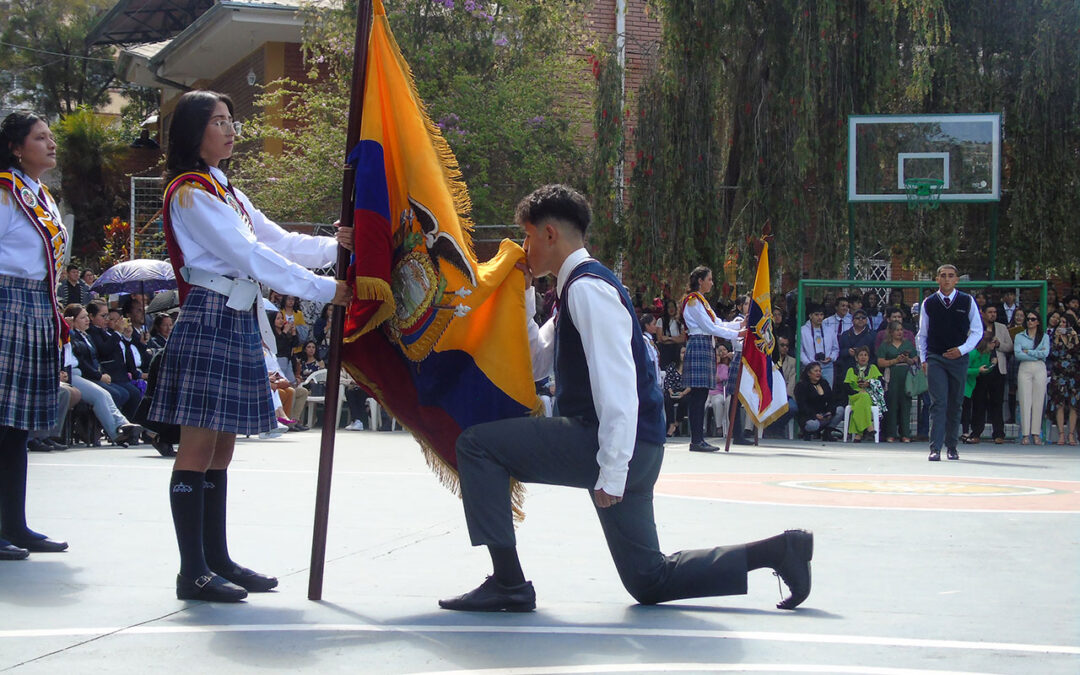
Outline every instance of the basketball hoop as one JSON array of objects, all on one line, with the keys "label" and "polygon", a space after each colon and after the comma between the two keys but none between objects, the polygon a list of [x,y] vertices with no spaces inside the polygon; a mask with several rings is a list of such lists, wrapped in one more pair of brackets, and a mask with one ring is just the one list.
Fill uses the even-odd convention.
[{"label": "basketball hoop", "polygon": [[909,210],[936,210],[940,204],[939,200],[944,184],[944,180],[929,178],[905,178],[904,183],[907,196],[907,203]]}]

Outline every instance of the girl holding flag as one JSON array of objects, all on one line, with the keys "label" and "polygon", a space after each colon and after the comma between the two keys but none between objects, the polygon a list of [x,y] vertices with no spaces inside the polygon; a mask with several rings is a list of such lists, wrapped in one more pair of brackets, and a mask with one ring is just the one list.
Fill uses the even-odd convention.
[{"label": "girl holding flag", "polygon": [[[705,408],[709,390],[714,387],[716,374],[716,356],[713,344],[713,336],[729,339],[734,346],[741,338],[744,320],[724,321],[717,317],[705,296],[713,289],[713,273],[708,267],[698,266],[690,274],[688,291],[682,301],[682,315],[689,336],[684,365],[683,379],[684,385],[690,387],[688,410],[691,438],[689,449],[696,452],[714,452],[720,448],[704,441],[704,426]],[[741,434],[737,434],[737,443],[741,438]]]},{"label": "girl holding flag", "polygon": [[352,293],[347,283],[319,276],[300,265],[322,266],[336,261],[338,243],[352,250],[352,229],[340,229],[335,239],[288,233],[259,212],[242,192],[233,187],[224,173],[239,131],[230,98],[210,91],[191,91],[180,97],[170,125],[166,162],[163,219],[168,250],[180,288],[181,312],[165,349],[149,419],[181,426],[180,440],[170,484],[170,503],[182,562],[175,586],[178,599],[238,602],[250,591],[267,591],[277,586],[277,579],[240,566],[230,558],[226,540],[226,503],[227,469],[232,459],[236,434],[257,434],[277,427],[261,345],[260,315],[264,315],[259,281],[298,296],[345,306]]},{"label": "girl holding flag", "polygon": [[24,560],[31,552],[58,552],[67,549],[67,543],[56,541],[27,528],[25,514],[28,432],[51,428],[56,420],[60,368],[60,346],[66,335],[66,325],[58,312],[55,293],[68,239],[57,206],[46,187],[39,182],[43,173],[56,166],[56,144],[45,120],[31,113],[17,112],[8,115],[0,126],[0,308],[0,402],[0,525],[0,560]]}]

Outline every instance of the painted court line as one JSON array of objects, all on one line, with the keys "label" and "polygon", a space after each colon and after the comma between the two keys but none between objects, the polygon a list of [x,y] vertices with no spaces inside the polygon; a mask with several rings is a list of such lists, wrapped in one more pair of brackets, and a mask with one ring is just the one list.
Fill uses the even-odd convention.
[{"label": "painted court line", "polygon": [[930,670],[885,667],[795,664],[746,664],[674,663],[649,663],[645,664],[593,664],[581,666],[532,667],[430,671],[413,675],[570,675],[598,673],[653,673],[676,672],[756,672],[779,673],[819,673],[845,675],[982,675],[974,671]]},{"label": "painted court line", "polygon": [[234,633],[285,633],[290,632],[387,633],[485,634],[596,636],[638,638],[689,638],[864,646],[1004,652],[1080,655],[1080,647],[1076,646],[950,640],[831,634],[648,628],[593,626],[516,626],[494,625],[364,624],[304,623],[300,624],[234,624],[190,626],[182,625],[141,625],[128,628],[116,627],[94,627],[42,629],[17,629],[0,631],[0,639],[22,639],[40,637],[83,637],[99,635],[168,635]]}]

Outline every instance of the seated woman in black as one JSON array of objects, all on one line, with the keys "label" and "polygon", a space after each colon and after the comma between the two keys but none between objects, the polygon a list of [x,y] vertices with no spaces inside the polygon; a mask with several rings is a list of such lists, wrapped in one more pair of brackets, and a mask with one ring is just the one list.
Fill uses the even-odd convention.
[{"label": "seated woman in black", "polygon": [[690,387],[684,386],[682,376],[686,348],[684,345],[678,353],[677,358],[668,365],[665,372],[663,387],[665,410],[666,417],[668,424],[667,437],[673,437],[682,419],[686,417],[688,398],[686,398],[690,391]]},{"label": "seated woman in black", "polygon": [[799,382],[795,384],[794,393],[798,408],[797,415],[799,424],[804,440],[808,440],[814,435],[820,433],[823,440],[835,440],[842,436],[839,429],[843,416],[843,408],[835,405],[830,385],[822,375],[820,364],[813,362],[805,367]]},{"label": "seated woman in black", "polygon": [[168,338],[172,331],[174,320],[169,314],[161,313],[155,316],[150,334],[149,344],[147,345],[149,352],[153,355],[165,348]]}]

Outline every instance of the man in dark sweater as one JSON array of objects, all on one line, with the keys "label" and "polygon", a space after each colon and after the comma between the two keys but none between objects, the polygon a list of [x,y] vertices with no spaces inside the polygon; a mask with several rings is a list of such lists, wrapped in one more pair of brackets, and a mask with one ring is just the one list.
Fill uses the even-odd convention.
[{"label": "man in dark sweater", "polygon": [[[650,604],[685,598],[745,594],[748,569],[773,568],[792,591],[777,607],[791,610],[809,596],[813,535],[797,529],[751,544],[682,551],[668,556],[661,553],[653,513],[653,488],[661,467],[665,436],[663,403],[628,294],[613,273],[590,256],[583,246],[591,216],[587,200],[567,185],[548,185],[533,192],[517,206],[516,221],[526,230],[527,276],[557,274],[555,315],[541,327],[528,322],[533,369],[537,379],[554,369],[558,416],[514,418],[472,426],[461,434],[456,446],[462,498],[471,543],[488,547],[494,573],[474,591],[438,603],[447,610],[532,612],[536,595],[518,560],[512,514],[510,479],[588,489],[622,583],[639,603]],[[534,293],[526,292],[526,316],[533,316]]]},{"label": "man in dark sweater", "polygon": [[920,313],[917,345],[923,370],[927,374],[931,404],[930,448],[929,461],[939,461],[942,445],[947,448],[948,460],[959,460],[957,449],[959,437],[962,405],[970,351],[975,348],[982,336],[982,323],[978,307],[971,296],[956,289],[958,274],[955,266],[946,263],[937,269],[938,290],[923,301]]}]

